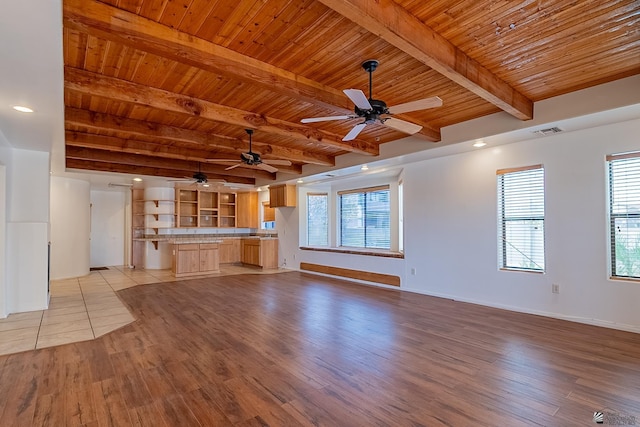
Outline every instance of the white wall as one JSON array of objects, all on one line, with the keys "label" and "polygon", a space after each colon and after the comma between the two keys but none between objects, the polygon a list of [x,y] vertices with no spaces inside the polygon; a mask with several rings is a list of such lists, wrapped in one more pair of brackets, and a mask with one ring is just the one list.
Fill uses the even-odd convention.
[{"label": "white wall", "polygon": [[3,160],[8,163],[7,173],[6,214],[6,285],[6,314],[43,309],[48,306],[48,279],[49,275],[47,249],[49,238],[49,153],[36,151],[17,149],[10,149]]},{"label": "white wall", "polygon": [[51,180],[51,279],[59,279],[83,276],[89,274],[90,262],[90,185],[88,181],[63,177],[54,176]]},{"label": "white wall", "polygon": [[[608,279],[608,271],[605,155],[613,153],[639,150],[640,119],[603,126],[412,163],[404,166],[405,260],[399,260],[343,254],[301,251],[297,250],[298,222],[277,223],[283,250],[281,257],[297,257],[296,262],[287,264],[296,269],[300,260],[309,262],[397,275],[401,277],[402,289],[427,294],[618,328],[640,331],[640,310],[636,307],[640,297],[640,283]],[[545,167],[546,209],[546,274],[498,271],[496,169],[540,164]],[[551,294],[551,283],[560,284],[560,294]],[[411,267],[416,269],[416,275],[410,275]]]},{"label": "white wall", "polygon": [[[8,314],[7,308],[6,287],[6,252],[5,248],[6,244],[6,189],[8,184],[6,175],[7,170],[6,166],[0,163],[0,318],[5,318]],[[2,159],[2,155],[0,153],[0,160]],[[3,150],[1,147],[0,152]]]},{"label": "white wall", "polygon": [[119,266],[128,264],[125,260],[125,193],[121,191],[111,191],[91,190],[90,194],[91,212],[90,247],[90,267]]}]

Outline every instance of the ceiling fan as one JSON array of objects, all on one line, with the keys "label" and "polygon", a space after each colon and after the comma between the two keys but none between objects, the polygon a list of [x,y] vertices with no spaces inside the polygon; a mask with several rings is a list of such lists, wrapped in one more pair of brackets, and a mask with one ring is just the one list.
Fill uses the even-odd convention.
[{"label": "ceiling fan", "polygon": [[226,163],[230,162],[237,163],[224,169],[226,170],[230,170],[243,165],[252,166],[266,171],[272,173],[278,172],[278,169],[272,165],[290,166],[292,163],[287,160],[263,160],[258,153],[252,152],[252,135],[255,131],[252,129],[244,129],[249,136],[249,151],[240,155],[240,160],[220,159],[206,159],[207,161],[217,163]]},{"label": "ceiling fan", "polygon": [[[193,174],[192,177],[184,177],[184,179],[172,179],[167,181],[172,182],[187,182],[191,185],[209,187],[210,183],[208,178],[206,174],[202,172],[200,167],[200,163],[198,163],[198,171]],[[226,183],[226,180],[220,179],[216,179],[210,182],[218,184],[222,184]]]},{"label": "ceiling fan", "polygon": [[307,118],[301,120],[302,123],[308,123],[359,118],[363,118],[364,121],[354,126],[351,130],[342,140],[347,141],[354,140],[368,124],[373,124],[377,122],[393,129],[409,134],[415,134],[421,130],[422,126],[403,120],[391,117],[385,117],[388,115],[398,114],[442,106],[442,100],[437,96],[409,102],[390,107],[389,108],[383,100],[372,99],[372,74],[380,63],[376,60],[367,60],[362,65],[365,71],[369,73],[369,99],[360,89],[347,89],[343,91],[347,96],[355,105],[355,114],[347,115]]}]

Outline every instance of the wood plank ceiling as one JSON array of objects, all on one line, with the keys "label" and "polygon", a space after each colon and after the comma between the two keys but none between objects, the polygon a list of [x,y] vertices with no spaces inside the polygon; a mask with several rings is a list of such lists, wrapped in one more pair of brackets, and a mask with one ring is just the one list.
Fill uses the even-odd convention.
[{"label": "wood plank ceiling", "polygon": [[380,144],[407,136],[381,124],[367,125],[356,139],[346,142],[342,139],[362,118],[302,124],[302,118],[353,114],[353,104],[341,90],[355,87],[368,94],[368,76],[360,63],[373,58],[381,62],[373,77],[373,96],[391,106],[433,96],[442,98],[442,107],[402,114],[396,117],[423,126],[418,135],[429,145],[440,140],[440,128],[503,110],[524,121],[533,117],[533,102],[640,73],[640,2],[633,0],[490,0],[395,0],[64,0],[64,27],[66,168],[180,178],[189,177],[199,169],[210,178],[254,185],[256,178],[275,179],[275,174],[247,165],[226,170],[232,163],[214,163],[207,159],[236,159],[249,148],[245,129],[254,129],[253,150],[265,160],[290,160],[291,166],[277,166],[281,173],[300,174],[304,164],[334,165],[336,156],[351,152],[376,157]]}]

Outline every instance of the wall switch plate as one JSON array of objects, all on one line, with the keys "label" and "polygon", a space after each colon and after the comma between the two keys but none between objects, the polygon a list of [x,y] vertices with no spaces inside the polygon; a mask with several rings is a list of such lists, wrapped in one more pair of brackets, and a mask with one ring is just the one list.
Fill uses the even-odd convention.
[{"label": "wall switch plate", "polygon": [[552,293],[557,294],[561,293],[560,292],[560,285],[558,284],[552,284]]},{"label": "wall switch plate", "polygon": [[411,268],[411,275],[416,275],[416,268]]}]

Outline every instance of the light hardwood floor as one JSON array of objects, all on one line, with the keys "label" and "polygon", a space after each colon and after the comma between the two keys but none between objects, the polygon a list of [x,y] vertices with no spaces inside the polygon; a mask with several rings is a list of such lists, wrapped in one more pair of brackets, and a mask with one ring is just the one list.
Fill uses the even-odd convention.
[{"label": "light hardwood floor", "polygon": [[97,339],[0,357],[0,425],[42,426],[130,426],[441,426],[580,426],[593,425],[593,411],[604,411],[607,417],[620,416],[640,424],[640,335],[402,292],[382,289],[296,272],[271,275],[248,274],[188,280],[131,287],[117,292],[137,321]]},{"label": "light hardwood floor", "polygon": [[[0,319],[0,355],[94,339],[132,322],[134,318],[117,296],[116,291],[144,284],[177,281],[171,270],[137,270],[115,265],[104,270],[92,271],[88,276],[51,281],[50,290],[50,302],[48,310],[12,314],[4,319]],[[211,277],[248,273],[271,274],[281,270],[263,270],[237,265],[227,264],[222,265],[219,272],[200,276]]]}]

